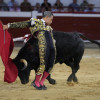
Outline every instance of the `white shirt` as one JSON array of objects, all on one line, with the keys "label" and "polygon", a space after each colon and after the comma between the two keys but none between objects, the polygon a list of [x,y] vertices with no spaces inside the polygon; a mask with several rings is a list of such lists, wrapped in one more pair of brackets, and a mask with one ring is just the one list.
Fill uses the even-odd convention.
[{"label": "white shirt", "polygon": [[46,26],[46,22],[42,19],[40,20],[43,22],[44,26]]}]

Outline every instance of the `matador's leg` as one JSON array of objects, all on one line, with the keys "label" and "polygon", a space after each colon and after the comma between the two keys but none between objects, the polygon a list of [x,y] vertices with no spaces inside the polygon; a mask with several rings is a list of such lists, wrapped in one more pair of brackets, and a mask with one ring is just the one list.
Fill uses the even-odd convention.
[{"label": "matador's leg", "polygon": [[[38,38],[39,54],[40,58],[40,65],[38,69],[37,68],[36,76],[35,80],[33,84],[34,87],[39,90],[44,89],[44,88],[40,86],[40,80],[43,73],[45,69],[45,51],[46,47],[45,34],[44,36],[45,31],[40,31],[42,32],[39,32],[37,36]],[[46,88],[45,87],[45,89],[46,89]]]},{"label": "matador's leg", "polygon": [[45,33],[44,35],[45,31],[41,31],[40,33],[39,31],[37,38],[38,36],[38,42],[39,50],[40,64],[40,65],[37,71],[37,75],[43,74],[43,73],[45,69],[45,56],[46,48],[46,44]]},{"label": "matador's leg", "polygon": [[46,31],[45,31],[44,35],[45,33],[46,44],[45,57],[45,70],[41,79],[40,84],[42,87],[42,89],[46,90],[47,88],[44,84],[45,79],[47,78],[50,72],[53,67],[55,56],[55,51],[53,43],[52,38],[50,34],[50,32]]}]

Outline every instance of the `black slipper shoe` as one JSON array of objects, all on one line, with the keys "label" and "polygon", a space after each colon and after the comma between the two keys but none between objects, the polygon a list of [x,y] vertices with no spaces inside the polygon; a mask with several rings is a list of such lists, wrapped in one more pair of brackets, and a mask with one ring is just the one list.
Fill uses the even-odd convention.
[{"label": "black slipper shoe", "polygon": [[41,86],[43,85],[39,86],[43,89],[41,90],[47,90],[47,87],[45,85]]},{"label": "black slipper shoe", "polygon": [[33,86],[38,90],[42,90],[42,89],[41,85],[40,87],[36,86],[35,82],[34,81]]}]

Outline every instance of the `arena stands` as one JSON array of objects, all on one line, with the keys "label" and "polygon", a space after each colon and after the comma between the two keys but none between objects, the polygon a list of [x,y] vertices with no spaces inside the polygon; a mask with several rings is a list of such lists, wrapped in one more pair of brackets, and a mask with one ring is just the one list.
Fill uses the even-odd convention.
[{"label": "arena stands", "polygon": [[[54,12],[85,12],[83,11],[88,12],[98,12],[100,11],[100,7],[98,5],[100,2],[99,0],[95,0],[95,2],[92,0],[91,1],[87,0],[66,0],[68,1],[64,0],[38,0],[38,2],[35,0],[22,0],[24,1],[16,0],[0,0],[0,11],[17,11],[15,12],[24,11],[35,11],[33,10],[37,11],[36,10],[38,11],[39,9],[39,12],[42,12],[46,10],[50,10]],[[38,10],[37,8],[38,5]]]},{"label": "arena stands", "polygon": [[[67,0],[67,3],[66,0],[47,0],[51,5],[52,8],[50,10],[54,12],[54,16],[55,16],[53,21],[54,21],[52,25],[53,29],[59,31],[71,32],[72,31],[82,32],[84,34],[89,38],[97,40],[100,40],[100,7],[98,5],[100,2],[99,0],[95,0],[95,2],[92,1],[94,0],[88,1],[90,0],[84,0],[80,2],[80,0],[77,0],[77,4],[81,6],[79,6],[79,11],[73,10],[67,7],[74,1],[72,0]],[[9,7],[7,5],[10,0],[0,0],[0,16],[0,20],[2,20],[4,24],[10,23],[11,22],[15,22],[28,20],[32,17],[37,18],[41,18],[42,14],[40,13],[46,9],[42,9],[41,11],[41,4],[45,1],[43,0],[37,0],[40,2],[36,2],[36,0],[17,0],[17,8],[18,6],[20,10],[13,11],[7,11]],[[23,36],[30,33],[30,32],[27,28],[25,29],[20,29],[16,30],[16,29],[9,30],[13,37],[18,37]],[[19,5],[21,5],[22,2],[30,3],[32,8],[31,9],[31,10],[22,11]],[[57,4],[55,3],[58,2],[59,6],[57,7],[53,6]],[[61,8],[61,9],[58,8],[62,7]],[[87,8],[90,7],[89,9]]]}]

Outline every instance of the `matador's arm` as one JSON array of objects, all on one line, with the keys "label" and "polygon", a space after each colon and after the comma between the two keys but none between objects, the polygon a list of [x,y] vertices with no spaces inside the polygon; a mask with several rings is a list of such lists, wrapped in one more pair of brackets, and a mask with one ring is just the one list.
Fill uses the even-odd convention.
[{"label": "matador's arm", "polygon": [[31,18],[30,20],[20,22],[8,23],[8,28],[23,28],[30,27],[35,25],[35,21]]}]

